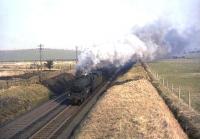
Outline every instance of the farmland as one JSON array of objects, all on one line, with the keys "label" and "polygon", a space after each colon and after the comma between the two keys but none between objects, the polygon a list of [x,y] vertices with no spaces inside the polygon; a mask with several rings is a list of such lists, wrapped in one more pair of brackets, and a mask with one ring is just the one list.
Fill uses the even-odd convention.
[{"label": "farmland", "polygon": [[[62,93],[64,87],[60,87],[64,81],[61,79],[65,78],[67,80],[69,76],[67,73],[69,72],[72,73],[75,66],[75,61],[54,61],[53,68],[50,70],[44,67],[42,68],[42,72],[36,67],[40,63],[37,61],[30,61],[28,62],[1,62],[0,65],[0,121],[0,125],[5,123],[26,112],[46,101],[59,94],[56,93]],[[50,79],[56,76],[60,79]],[[45,83],[41,82],[39,76],[41,76],[41,80],[46,82]],[[44,66],[45,61],[41,62]],[[55,87],[57,91],[55,93]],[[51,87],[54,86],[54,88]]]},{"label": "farmland", "polygon": [[164,79],[166,84],[166,82],[169,82],[169,86],[173,86],[176,90],[180,85],[181,91],[181,97],[187,104],[188,102],[188,94],[189,90],[191,94],[191,107],[200,112],[200,66],[200,59],[198,58],[194,58],[188,59],[190,58],[186,59],[167,59],[154,61],[150,63],[149,64],[151,71],[158,74],[159,75],[161,80]]},{"label": "farmland", "polygon": [[[21,74],[37,72],[39,70],[38,65],[39,67],[40,63],[39,61],[29,61],[25,62],[0,62],[0,77],[11,76],[21,75]],[[75,62],[73,61],[54,61],[53,64],[53,69],[52,67],[51,71],[62,70],[67,70],[74,69],[75,67]],[[43,66],[43,70],[47,70],[49,69]],[[43,61],[42,64],[43,65],[47,62],[45,61]]]}]

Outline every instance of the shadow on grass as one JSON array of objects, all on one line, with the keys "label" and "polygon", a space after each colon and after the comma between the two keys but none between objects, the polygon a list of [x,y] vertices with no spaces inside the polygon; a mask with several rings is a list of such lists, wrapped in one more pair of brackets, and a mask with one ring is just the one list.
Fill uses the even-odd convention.
[{"label": "shadow on grass", "polygon": [[111,86],[120,85],[121,85],[128,82],[135,81],[142,79],[143,79],[143,77],[138,76],[136,77],[132,78],[134,79],[128,79],[121,81],[117,81]]},{"label": "shadow on grass", "polygon": [[42,82],[42,84],[52,91],[55,95],[59,95],[63,93],[71,86],[71,82],[74,78],[72,74],[64,73],[62,74],[61,74],[55,77],[49,79]]}]

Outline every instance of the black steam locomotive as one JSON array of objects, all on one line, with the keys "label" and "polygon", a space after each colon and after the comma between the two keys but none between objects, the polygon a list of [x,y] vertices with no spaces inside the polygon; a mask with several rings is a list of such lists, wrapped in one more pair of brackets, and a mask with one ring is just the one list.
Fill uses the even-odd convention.
[{"label": "black steam locomotive", "polygon": [[[127,71],[134,63],[132,62],[130,62],[121,67],[116,68],[116,66],[112,64],[109,64],[109,66],[103,66],[95,70],[90,72],[89,74],[85,75],[76,76],[78,77],[72,81],[72,86],[71,84],[70,90],[68,94],[68,98],[71,100],[72,104],[81,104],[87,97],[91,95],[92,92],[105,81],[108,80],[110,80],[110,78],[117,70],[118,72],[118,74],[123,74],[123,72]],[[102,63],[101,64],[102,66]]]},{"label": "black steam locomotive", "polygon": [[71,100],[72,104],[81,104],[95,89],[103,82],[103,78],[102,71],[94,71],[86,75],[81,75],[81,76],[76,78],[72,83],[70,90],[68,94],[68,98]]}]

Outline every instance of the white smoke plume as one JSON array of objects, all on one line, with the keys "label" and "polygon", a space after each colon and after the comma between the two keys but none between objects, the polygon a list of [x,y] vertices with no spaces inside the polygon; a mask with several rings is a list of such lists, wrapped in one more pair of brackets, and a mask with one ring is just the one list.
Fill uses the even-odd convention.
[{"label": "white smoke plume", "polygon": [[80,55],[78,59],[79,61],[77,65],[77,70],[86,72],[86,73],[100,66],[102,66],[101,64],[106,61],[108,65],[109,64],[112,64],[117,67],[123,65],[127,62],[131,60],[134,61],[138,59],[150,59],[150,60],[154,58],[157,51],[158,45],[155,44],[151,42],[145,43],[138,38],[138,37],[133,34],[128,34],[130,35],[127,35],[121,39],[114,42],[107,43],[100,45],[96,45],[86,48]]}]

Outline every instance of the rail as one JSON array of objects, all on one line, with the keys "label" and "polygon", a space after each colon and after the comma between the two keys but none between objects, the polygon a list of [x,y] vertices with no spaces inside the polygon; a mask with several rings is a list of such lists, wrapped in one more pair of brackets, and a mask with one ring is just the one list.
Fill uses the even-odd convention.
[{"label": "rail", "polygon": [[51,100],[38,107],[22,116],[13,121],[12,121],[6,125],[0,128],[0,138],[3,139],[11,138],[15,136],[17,134],[23,131],[31,125],[35,123],[41,118],[42,118],[50,112],[57,108],[60,104],[66,100],[66,94],[68,93],[66,93],[59,96],[53,100]]}]

